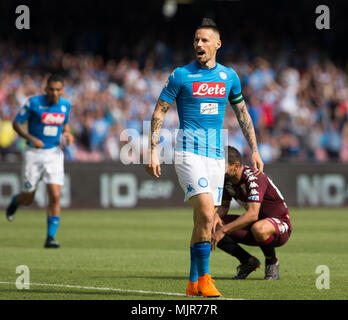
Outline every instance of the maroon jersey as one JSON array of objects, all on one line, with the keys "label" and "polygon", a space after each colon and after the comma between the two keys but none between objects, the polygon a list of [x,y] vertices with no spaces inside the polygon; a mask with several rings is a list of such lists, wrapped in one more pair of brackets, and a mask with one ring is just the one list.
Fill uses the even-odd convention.
[{"label": "maroon jersey", "polygon": [[233,198],[242,206],[247,210],[248,203],[253,202],[257,202],[261,203],[259,215],[259,220],[267,218],[275,218],[287,221],[290,228],[290,220],[287,206],[282,195],[270,178],[264,173],[259,174],[258,176],[254,175],[254,169],[244,165],[241,179],[238,184],[233,184],[227,175],[225,175],[225,179],[222,200],[222,202],[226,201],[230,202]]}]

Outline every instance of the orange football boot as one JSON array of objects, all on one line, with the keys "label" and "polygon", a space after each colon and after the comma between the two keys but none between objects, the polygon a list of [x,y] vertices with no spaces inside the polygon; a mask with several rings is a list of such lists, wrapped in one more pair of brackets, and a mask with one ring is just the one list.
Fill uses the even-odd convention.
[{"label": "orange football boot", "polygon": [[199,292],[198,291],[198,281],[193,282],[189,281],[188,284],[186,291],[186,295],[189,296],[200,296]]},{"label": "orange football boot", "polygon": [[208,297],[222,297],[221,293],[217,290],[214,284],[215,281],[214,281],[208,273],[201,277],[198,277],[198,292],[199,292],[201,296]]}]

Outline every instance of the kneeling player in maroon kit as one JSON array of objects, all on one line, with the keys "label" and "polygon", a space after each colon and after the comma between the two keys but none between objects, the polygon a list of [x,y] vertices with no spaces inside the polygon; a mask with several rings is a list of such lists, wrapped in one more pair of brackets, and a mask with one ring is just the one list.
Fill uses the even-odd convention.
[{"label": "kneeling player in maroon kit", "polygon": [[[260,266],[260,262],[257,258],[252,256],[237,243],[254,246],[259,246],[264,254],[265,258],[265,280],[275,280],[279,279],[279,262],[275,253],[275,247],[279,247],[286,243],[290,236],[291,230],[291,225],[287,206],[281,193],[271,180],[263,173],[258,174],[254,172],[254,169],[242,164],[241,156],[237,149],[228,146],[228,160],[225,177],[223,193],[221,206],[219,207],[215,218],[214,227],[212,238],[212,247],[215,249],[217,247],[237,258],[241,263],[237,269],[237,275],[232,279],[245,279],[249,274]],[[232,197],[242,206],[247,211],[241,215],[227,215]]]}]

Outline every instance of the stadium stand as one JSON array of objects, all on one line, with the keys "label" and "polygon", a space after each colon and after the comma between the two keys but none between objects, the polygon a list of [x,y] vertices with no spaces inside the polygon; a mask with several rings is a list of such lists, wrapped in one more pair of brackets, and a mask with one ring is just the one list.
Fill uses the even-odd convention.
[{"label": "stadium stand", "polygon": [[[180,7],[177,16],[171,22],[162,17],[156,24],[135,12],[131,13],[123,8],[122,12],[128,12],[125,18],[116,13],[118,4],[114,4],[117,23],[112,29],[112,15],[105,12],[102,18],[96,13],[96,21],[84,29],[87,23],[77,22],[76,35],[69,34],[69,26],[64,25],[60,31],[51,28],[42,31],[41,38],[33,30],[26,42],[19,32],[11,39],[4,33],[0,34],[0,160],[12,161],[19,157],[24,147],[23,141],[18,139],[11,128],[10,123],[18,109],[28,97],[42,92],[44,80],[50,72],[58,72],[64,75],[66,82],[66,96],[73,104],[71,123],[76,139],[74,146],[66,149],[68,161],[118,161],[122,144],[119,137],[124,128],[132,128],[143,134],[143,120],[149,120],[157,98],[171,70],[192,60],[192,35],[190,31],[209,7],[204,6],[193,15],[191,21],[184,19],[197,9],[197,5]],[[245,22],[239,17],[230,29],[224,9],[215,8],[217,22],[221,22],[223,46],[217,60],[234,68],[240,77],[244,95],[257,132],[262,157],[266,163],[278,161],[324,161],[334,160],[348,162],[348,65],[343,51],[337,50],[337,44],[342,36],[339,32],[318,34],[317,30],[301,33],[301,28],[292,22],[292,28],[274,31],[271,26],[276,22],[286,24],[300,18],[291,14],[294,9],[280,15],[270,9],[269,18],[273,13],[274,21],[264,21],[263,28],[258,28],[257,5],[244,16]],[[248,149],[232,111],[228,109],[224,127],[229,129],[228,143],[237,147],[248,160]],[[173,129],[179,127],[175,107],[168,112],[163,128]],[[127,20],[134,21],[134,25],[125,36],[117,28],[125,24]],[[87,0],[86,5],[86,14],[106,9],[91,6]],[[77,5],[70,4],[68,17],[74,20]],[[312,7],[299,3],[302,7],[301,14],[306,14]],[[161,6],[155,6],[152,15],[161,15]],[[243,23],[237,30],[232,27],[238,23]],[[47,10],[42,2],[42,11]],[[141,36],[137,38],[141,26]],[[98,23],[103,18],[104,24]],[[178,20],[183,21],[178,27]]]}]

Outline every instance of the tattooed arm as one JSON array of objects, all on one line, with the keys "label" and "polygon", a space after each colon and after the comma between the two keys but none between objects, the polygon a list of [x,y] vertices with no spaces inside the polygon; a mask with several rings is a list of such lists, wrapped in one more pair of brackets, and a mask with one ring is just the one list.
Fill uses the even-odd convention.
[{"label": "tattooed arm", "polygon": [[158,144],[158,143],[160,136],[160,132],[163,123],[164,117],[170,106],[170,104],[160,99],[158,99],[151,121],[151,150],[155,148]]},{"label": "tattooed arm", "polygon": [[241,102],[236,104],[232,104],[232,107],[235,113],[240,126],[243,133],[245,137],[252,152],[252,162],[255,169],[258,170],[258,174],[262,172],[264,165],[259,154],[257,144],[256,136],[252,120],[246,106],[244,100]]},{"label": "tattooed arm", "polygon": [[146,166],[146,170],[149,174],[158,178],[161,174],[160,164],[158,158],[156,147],[158,144],[160,136],[160,133],[165,115],[169,108],[170,104],[160,99],[159,98],[151,119],[150,147],[150,163]]}]

